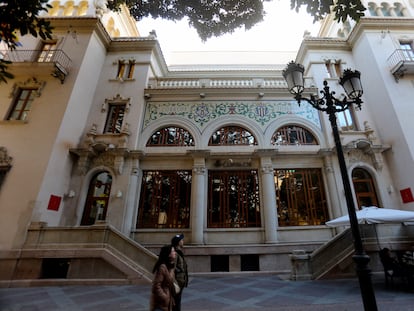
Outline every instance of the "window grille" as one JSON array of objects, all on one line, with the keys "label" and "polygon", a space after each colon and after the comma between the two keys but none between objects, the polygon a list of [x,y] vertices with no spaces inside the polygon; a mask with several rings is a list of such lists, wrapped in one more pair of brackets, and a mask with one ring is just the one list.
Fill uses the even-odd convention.
[{"label": "window grille", "polygon": [[172,171],[143,171],[142,183],[138,215],[137,228],[189,228],[191,192],[191,179],[192,181],[191,171],[184,171],[180,170]]},{"label": "window grille", "polygon": [[275,181],[277,205],[278,219],[279,226],[297,226],[322,225],[327,221],[328,213],[322,174],[320,169],[277,169],[275,172]]},{"label": "window grille", "polygon": [[194,146],[194,140],[191,134],[186,130],[182,128],[178,127],[165,127],[153,133],[148,141],[146,145],[149,146]]},{"label": "window grille", "polygon": [[270,142],[274,145],[317,145],[319,144],[317,140],[311,132],[306,129],[299,126],[294,125],[290,125],[278,129],[273,135]]},{"label": "window grille", "polygon": [[214,132],[209,141],[209,145],[251,145],[249,146],[257,145],[256,139],[250,132],[243,128],[238,126],[230,126],[224,127],[219,129]]},{"label": "window grille", "polygon": [[208,228],[226,228],[249,227],[261,227],[260,212],[260,206],[258,176],[256,170],[246,170],[242,171],[209,171],[209,178],[208,217]]},{"label": "window grille", "polygon": [[125,109],[126,105],[122,104],[109,104],[108,111],[107,120],[105,126],[104,132],[107,133],[112,133],[117,134],[121,132],[122,128],[123,121],[125,116]]}]

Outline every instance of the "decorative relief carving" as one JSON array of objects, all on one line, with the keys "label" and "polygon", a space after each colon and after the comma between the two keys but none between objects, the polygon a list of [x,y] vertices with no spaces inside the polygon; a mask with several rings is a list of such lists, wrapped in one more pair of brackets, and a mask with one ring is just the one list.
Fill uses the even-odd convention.
[{"label": "decorative relief carving", "polygon": [[353,149],[348,151],[348,159],[349,163],[353,163],[362,162],[370,163],[372,164],[371,158],[369,155],[362,151],[357,149]]},{"label": "decorative relief carving", "polygon": [[125,105],[125,113],[128,113],[130,108],[130,98],[124,98],[118,94],[116,96],[111,99],[105,99],[104,103],[102,104],[101,111],[103,113],[107,111],[109,104],[114,104],[114,105],[118,104],[121,105]]},{"label": "decorative relief carving", "polygon": [[369,122],[368,121],[364,121],[364,128],[367,139],[372,143],[377,139],[377,138],[374,133],[374,131],[369,124]]},{"label": "decorative relief carving", "polygon": [[357,149],[353,149],[348,152],[348,156],[349,160],[350,163],[354,163],[363,162],[371,164],[374,168],[378,170],[382,170],[383,166],[383,161],[382,154],[371,149],[365,151]]},{"label": "decorative relief carving", "polygon": [[0,147],[0,168],[5,167],[10,167],[12,162],[12,157],[9,156],[8,153],[7,149],[4,147]]},{"label": "decorative relief carving", "polygon": [[260,168],[260,169],[263,174],[274,174],[274,170],[272,166],[271,165],[267,165]]},{"label": "decorative relief carving", "polygon": [[85,175],[88,171],[90,167],[90,159],[87,153],[85,154],[83,154],[79,157],[77,165],[77,174],[80,175]]},{"label": "decorative relief carving", "polygon": [[251,159],[243,160],[234,160],[230,158],[229,159],[221,160],[216,160],[215,162],[215,166],[218,167],[251,167]]},{"label": "decorative relief carving", "polygon": [[193,168],[193,172],[198,175],[204,175],[206,172],[206,167],[196,166],[198,167],[195,167]]},{"label": "decorative relief carving", "polygon": [[34,94],[38,97],[40,97],[42,91],[46,83],[45,81],[38,81],[35,77],[31,77],[33,78],[30,78],[24,82],[18,82],[13,85],[12,90],[9,96],[11,98],[16,97],[19,90],[19,89],[24,88],[31,88],[35,89]]},{"label": "decorative relief carving", "polygon": [[95,13],[97,17],[102,18],[104,13],[106,13],[108,11],[107,6],[107,1],[105,0],[94,0],[95,9]]},{"label": "decorative relief carving", "polygon": [[114,167],[119,175],[122,175],[123,173],[124,163],[125,161],[123,156],[116,156],[114,159]]}]

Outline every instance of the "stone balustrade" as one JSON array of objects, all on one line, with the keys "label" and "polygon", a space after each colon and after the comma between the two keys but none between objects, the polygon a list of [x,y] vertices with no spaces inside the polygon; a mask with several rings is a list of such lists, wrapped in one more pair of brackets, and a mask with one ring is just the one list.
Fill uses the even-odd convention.
[{"label": "stone balustrade", "polygon": [[[280,78],[268,79],[255,78],[247,79],[184,79],[180,78],[174,79],[169,78],[165,79],[150,79],[147,88],[150,89],[164,89],[187,88],[266,88],[287,89],[287,82],[281,77]],[[313,79],[305,78],[305,86],[310,88],[315,86]]]}]

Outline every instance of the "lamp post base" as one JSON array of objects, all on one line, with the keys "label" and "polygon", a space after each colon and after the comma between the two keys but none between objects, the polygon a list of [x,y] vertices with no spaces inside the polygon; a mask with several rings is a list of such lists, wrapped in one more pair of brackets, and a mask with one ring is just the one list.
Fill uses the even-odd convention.
[{"label": "lamp post base", "polygon": [[364,306],[364,310],[375,311],[377,310],[377,307],[375,295],[372,284],[371,275],[371,271],[368,266],[369,260],[370,262],[370,257],[364,253],[362,254],[354,254],[353,259],[356,264],[356,272],[359,280],[360,288]]}]

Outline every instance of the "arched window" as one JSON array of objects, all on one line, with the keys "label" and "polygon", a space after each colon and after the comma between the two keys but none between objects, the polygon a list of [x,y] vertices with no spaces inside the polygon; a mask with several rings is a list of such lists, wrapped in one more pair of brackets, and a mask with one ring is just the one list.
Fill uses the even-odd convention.
[{"label": "arched window", "polygon": [[194,146],[194,140],[192,135],[186,130],[182,128],[178,127],[165,127],[153,133],[149,139],[146,145],[147,146]]},{"label": "arched window", "polygon": [[257,145],[256,139],[249,131],[242,127],[238,126],[226,126],[228,127],[223,127],[215,131],[212,135],[209,141],[209,146],[216,146],[237,145],[251,145],[249,146]]},{"label": "arched window", "polygon": [[81,225],[92,225],[98,220],[105,220],[109,201],[109,197],[112,183],[112,176],[107,172],[100,172],[93,177],[90,183],[86,202],[81,222]]},{"label": "arched window", "polygon": [[192,178],[191,171],[171,170],[165,170],[163,171],[144,171],[143,173],[140,199],[138,215],[137,228],[189,228],[191,192],[191,184]]},{"label": "arched window", "polygon": [[317,140],[311,132],[304,128],[296,125],[289,125],[278,129],[273,135],[271,139],[271,144],[276,145],[317,145],[319,144]]},{"label": "arched window", "polygon": [[374,184],[372,177],[369,172],[362,168],[355,168],[352,172],[352,179],[354,187],[357,200],[358,207],[360,208],[364,206],[378,206],[378,200]]}]

